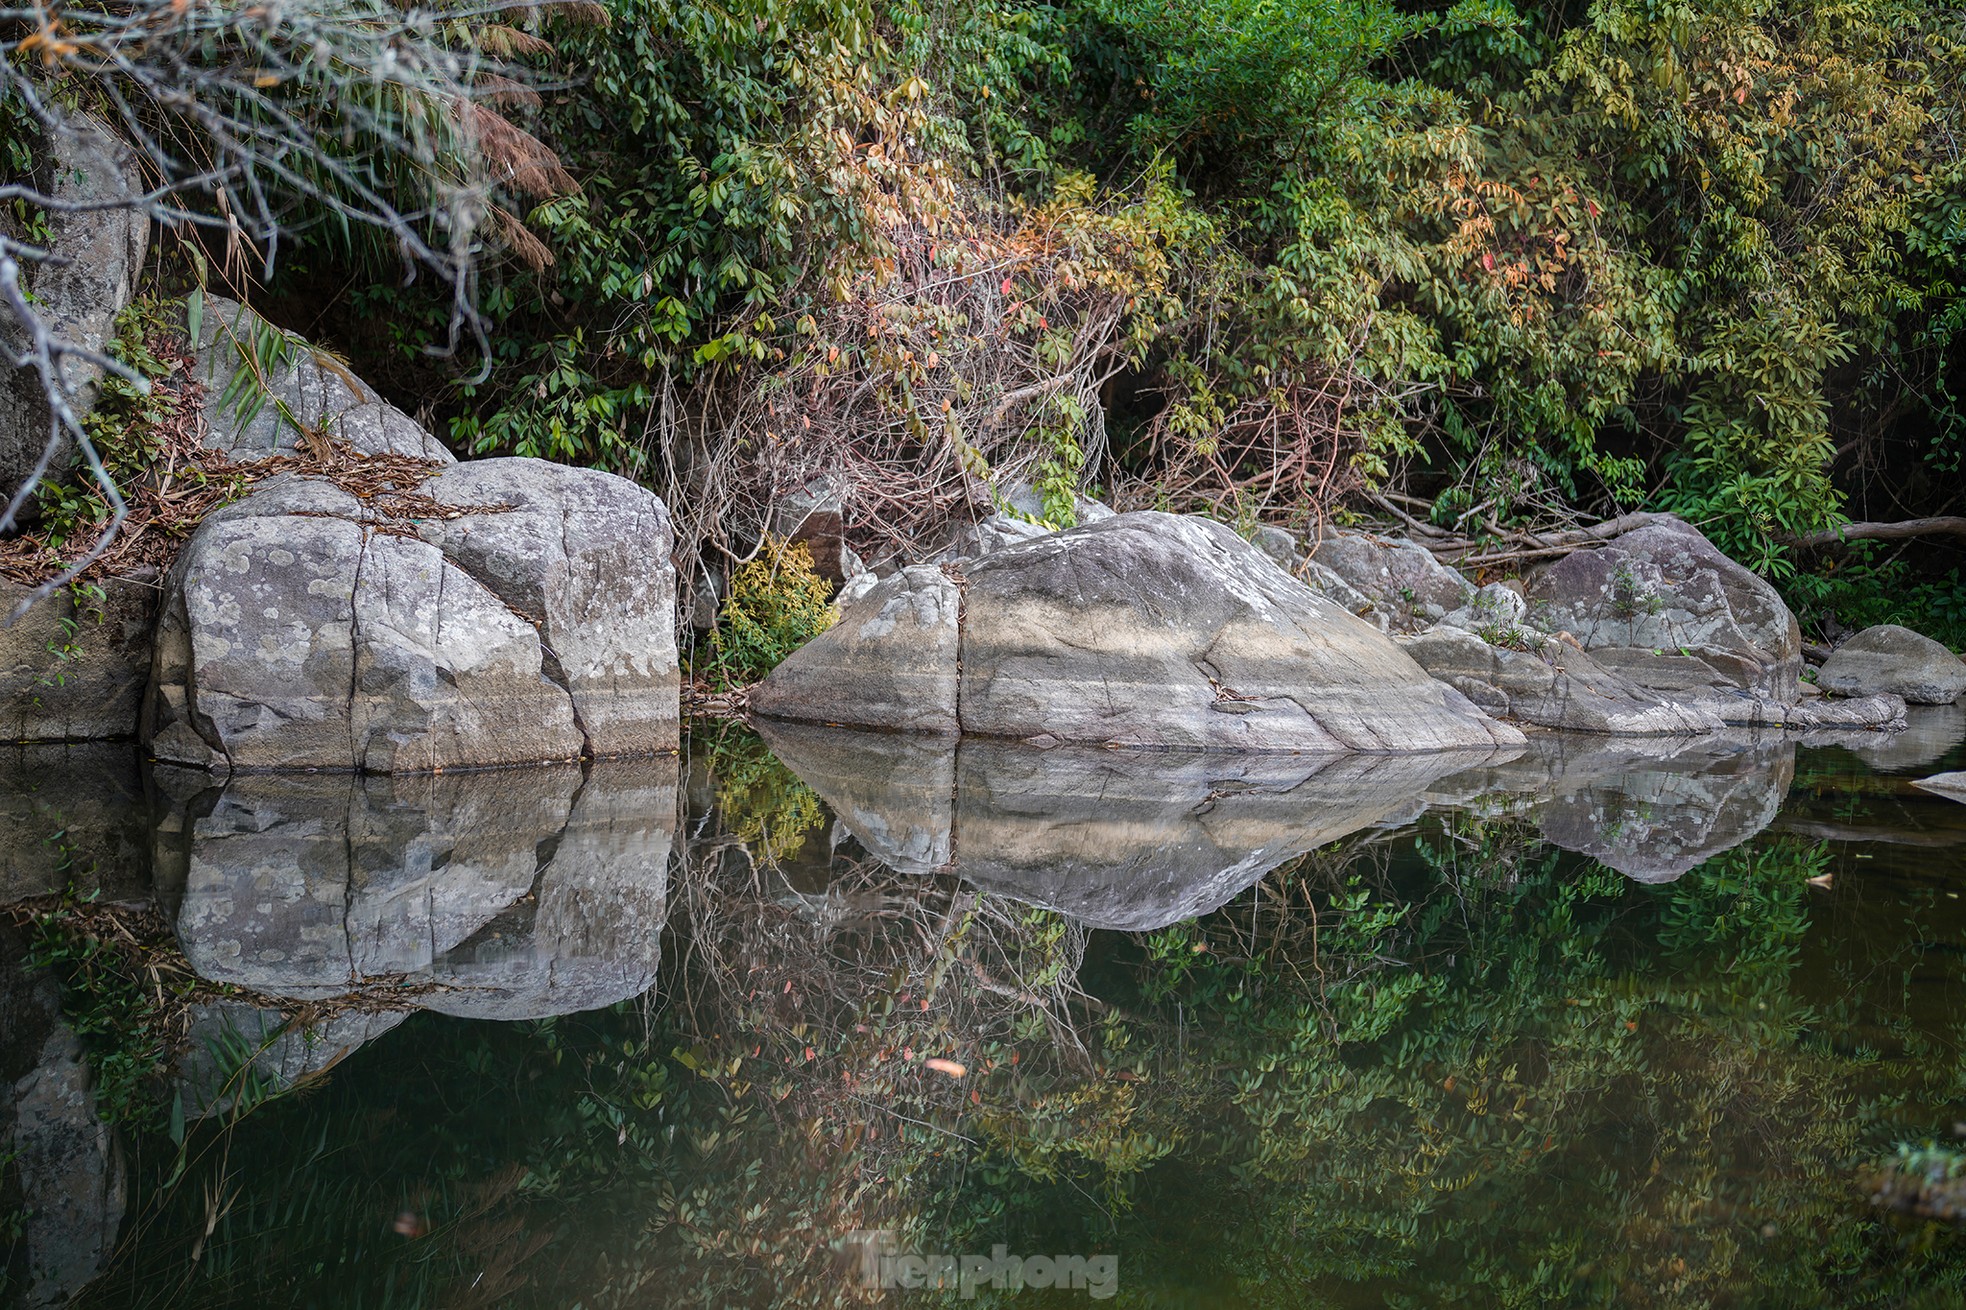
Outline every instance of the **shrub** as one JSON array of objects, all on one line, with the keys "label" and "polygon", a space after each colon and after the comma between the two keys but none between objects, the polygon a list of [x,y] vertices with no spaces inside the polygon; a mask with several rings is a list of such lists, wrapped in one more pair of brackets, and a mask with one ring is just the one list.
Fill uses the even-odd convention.
[{"label": "shrub", "polygon": [[790,542],[769,533],[756,556],[735,572],[711,640],[707,674],[714,685],[726,687],[753,682],[767,674],[791,652],[831,627],[838,614],[831,602],[831,585],[816,573],[809,548],[802,542]]}]

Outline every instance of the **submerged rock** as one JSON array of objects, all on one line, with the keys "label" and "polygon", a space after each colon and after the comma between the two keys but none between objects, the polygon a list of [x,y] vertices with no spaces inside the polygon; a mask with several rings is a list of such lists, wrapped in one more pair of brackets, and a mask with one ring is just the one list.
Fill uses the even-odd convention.
[{"label": "submerged rock", "polygon": [[449,468],[420,489],[439,507],[410,529],[380,519],[364,502],[326,480],[284,475],[205,519],[170,574],[141,738],[160,760],[209,768],[413,771],[668,750],[677,743],[679,714],[669,522],[662,501],[624,478],[532,460],[492,460]]},{"label": "submerged rock", "polygon": [[410,778],[239,774],[219,787],[194,772],[160,770],[159,781],[172,795],[156,827],[156,870],[162,898],[174,907],[179,945],[201,977],[296,1001],[361,996],[378,1003],[483,1018],[527,1018],[592,1009],[639,995],[655,983],[676,807],[676,762],[662,759]]},{"label": "submerged rock", "polygon": [[21,1213],[25,1306],[50,1306],[68,1301],[103,1271],[114,1249],[127,1201],[126,1165],[111,1130],[98,1115],[91,1075],[76,1036],[63,1019],[53,976],[24,968],[24,943],[13,929],[0,922],[0,1214]]},{"label": "submerged rock", "polygon": [[148,850],[148,812],[136,748],[128,742],[0,746],[0,905],[29,897],[58,893],[72,886],[78,894],[108,901],[135,899],[147,894]]},{"label": "submerged rock", "polygon": [[1414,796],[1447,774],[1510,755],[1508,751],[1443,752],[1415,755],[1304,756],[1121,752],[965,738],[958,741],[770,723],[761,729],[775,754],[823,798],[869,852],[902,873],[954,872],[982,890],[1059,911],[1091,927],[1144,932],[1209,912],[1230,900],[1284,861],[1364,827],[1405,818]]},{"label": "submerged rock", "polygon": [[1294,580],[1220,523],[1157,513],[1130,513],[998,551],[961,568],[917,566],[879,584],[848,608],[833,628],[794,654],[751,694],[753,711],[769,718],[1092,744],[1194,750],[1409,752],[1519,744],[1520,733],[1487,717],[1458,692],[1435,681],[1381,633]]},{"label": "submerged rock", "polygon": [[1915,705],[1950,705],[1966,692],[1966,664],[1942,644],[1899,625],[1884,624],[1866,628],[1835,649],[1821,667],[1817,681],[1823,691],[1846,696],[1896,695]]}]

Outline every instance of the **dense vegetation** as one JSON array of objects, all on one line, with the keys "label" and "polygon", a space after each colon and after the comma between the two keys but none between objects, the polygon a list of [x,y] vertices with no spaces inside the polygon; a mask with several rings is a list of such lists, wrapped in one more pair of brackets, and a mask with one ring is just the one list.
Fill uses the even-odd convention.
[{"label": "dense vegetation", "polygon": [[[1855,604],[1877,593],[1866,551],[1794,552],[1790,539],[1851,517],[1899,518],[1957,507],[1966,258],[1966,11],[1944,0],[1855,5],[1819,0],[1402,6],[1375,0],[1081,0],[880,6],[856,0],[739,0],[713,5],[623,0],[606,11],[549,9],[538,73],[568,78],[526,120],[579,186],[532,209],[518,254],[484,274],[495,366],[481,385],[398,371],[462,446],[592,462],[654,480],[685,510],[688,549],[749,551],[768,497],[820,471],[847,470],[854,530],[869,544],[919,528],[985,470],[1025,472],[1061,518],[1077,481],[1131,503],[1203,508],[1232,520],[1307,521],[1365,488],[1417,494],[1436,520],[1476,528],[1645,505],[1681,510],[1805,602]],[[361,323],[388,323],[406,352],[439,336],[449,304],[377,281],[346,296]],[[1961,622],[1942,588],[1910,598],[1928,628]],[[1955,556],[1927,550],[1927,581],[1944,581]],[[1856,564],[1865,588],[1826,584]]]},{"label": "dense vegetation", "polygon": [[[1955,0],[1603,0],[1516,7],[1507,0],[992,0],[883,6],[867,0],[574,0],[504,12],[496,24],[406,22],[354,0],[314,0],[269,19],[158,8],[140,37],[101,4],[68,15],[62,39],[9,28],[0,103],[12,174],[32,166],[19,102],[38,74],[141,136],[199,240],[170,242],[165,280],[216,279],[333,346],[462,449],[587,462],[649,480],[677,508],[687,591],[753,557],[779,494],[833,474],[862,553],[918,540],[955,506],[1028,479],[1050,519],[1069,520],[1078,486],[1121,501],[1293,524],[1393,503],[1474,534],[1639,506],[1680,510],[1810,608],[1863,622],[1895,614],[1962,642],[1956,539],[1820,544],[1846,518],[1898,520],[1956,509],[1966,434],[1956,395],[1966,383],[1966,13]],[[191,108],[167,95],[170,68],[192,81]],[[190,164],[203,153],[225,174],[208,185]]]}]

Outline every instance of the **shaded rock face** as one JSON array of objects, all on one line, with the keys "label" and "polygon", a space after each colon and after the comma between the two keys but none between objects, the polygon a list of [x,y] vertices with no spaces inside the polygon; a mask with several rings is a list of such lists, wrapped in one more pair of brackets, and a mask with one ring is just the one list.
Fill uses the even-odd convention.
[{"label": "shaded rock face", "polygon": [[422,522],[418,538],[379,527],[361,501],[324,480],[288,476],[268,480],[251,496],[208,517],[187,545],[169,579],[141,735],[159,760],[210,768],[412,771],[669,750],[676,745],[680,720],[667,509],[650,492],[610,475],[528,460],[493,460],[450,468],[422,488],[436,502],[473,512]]},{"label": "shaded rock face", "polygon": [[845,479],[837,475],[825,475],[782,497],[774,504],[770,526],[772,532],[790,542],[806,544],[818,575],[838,585],[848,579],[852,552],[845,539]]},{"label": "shaded rock face", "polygon": [[148,815],[137,750],[129,743],[79,743],[0,746],[0,905],[26,898],[60,892],[72,882],[80,893],[109,901],[138,899],[147,893]]},{"label": "shaded rock face", "polygon": [[14,1206],[27,1212],[17,1267],[0,1271],[19,1277],[25,1289],[22,1306],[48,1306],[69,1300],[101,1272],[113,1250],[126,1207],[126,1166],[109,1128],[98,1118],[90,1075],[76,1037],[63,1021],[52,976],[24,970],[25,944],[15,929],[0,923],[0,1163],[0,1192],[0,1213]]},{"label": "shaded rock face", "polygon": [[[60,259],[25,264],[23,281],[45,326],[60,340],[100,352],[113,335],[115,318],[133,299],[147,249],[150,222],[143,212],[125,207],[145,192],[131,152],[94,118],[71,113],[37,145],[36,181],[58,202],[98,208],[48,214],[50,229],[46,247]],[[0,364],[0,496],[11,497],[34,470],[49,436],[51,416],[37,373]],[[99,369],[71,358],[62,364],[78,418],[92,406]],[[0,309],[0,345],[10,357],[22,348],[27,336],[8,310]],[[59,473],[73,461],[66,438],[52,468]]]},{"label": "shaded rock face", "polygon": [[1800,628],[1781,598],[1766,582],[1725,556],[1691,525],[1673,523],[1639,527],[1594,550],[1579,550],[1535,571],[1527,581],[1530,622],[1547,633],[1568,632],[1603,665],[1646,687],[1669,692],[1716,691],[1778,707],[1795,704],[1802,665]]},{"label": "shaded rock face", "polygon": [[953,871],[982,890],[1061,912],[1091,927],[1144,932],[1215,910],[1289,858],[1367,826],[1408,817],[1413,797],[1441,776],[1510,754],[1506,751],[1447,752],[1402,756],[1231,756],[1033,748],[1021,743],[965,738],[959,741],[768,724],[763,733],[775,753],[823,798],[869,852],[901,872]]},{"label": "shaded rock face", "polygon": [[[207,296],[198,332],[191,344],[195,359],[191,375],[206,387],[206,445],[243,464],[305,450],[305,436],[298,424],[366,455],[394,454],[446,463],[455,462],[449,451],[414,420],[379,397],[330,354],[282,333],[250,309],[225,298]],[[280,362],[261,379],[247,360],[261,358],[258,344],[277,335]]]},{"label": "shaded rock face", "polygon": [[1386,616],[1392,631],[1413,632],[1430,626],[1463,605],[1474,589],[1462,574],[1437,560],[1427,549],[1411,542],[1352,530],[1329,528],[1315,544],[1310,559],[1313,564],[1329,570]]},{"label": "shaded rock face", "polygon": [[178,942],[200,976],[282,998],[312,1000],[358,995],[377,1003],[477,1018],[518,1019],[583,1011],[640,995],[655,983],[676,809],[676,762],[663,759],[421,778],[243,775],[215,787],[201,774],[159,771],[169,799],[157,822],[155,864],[161,897],[175,906]]},{"label": "shaded rock face", "polygon": [[240,1088],[240,1057],[245,1056],[261,1089],[283,1093],[321,1076],[364,1045],[388,1033],[410,1016],[408,1010],[344,1011],[303,1026],[279,1011],[230,1000],[196,1004],[191,1010],[189,1032],[175,1070],[176,1083],[183,1091],[187,1112],[199,1117],[223,1113],[235,1104]]},{"label": "shaded rock face", "polygon": [[[64,587],[35,605],[11,628],[0,629],[0,737],[13,741],[72,741],[134,736],[150,664],[159,592],[155,581],[147,578],[112,578],[102,584],[102,599],[77,605],[73,591]],[[32,589],[0,578],[0,617],[10,614]]]},{"label": "shaded rock face", "polygon": [[753,711],[771,718],[1093,744],[1210,751],[1395,752],[1487,748],[1520,743],[1518,732],[1488,718],[1457,692],[1433,680],[1382,634],[1291,578],[1227,528],[1203,519],[1134,512],[1005,549],[960,568],[915,567],[875,587],[845,611],[835,627],[791,656],[752,694]]},{"label": "shaded rock face", "polygon": [[1599,666],[1587,653],[1563,641],[1544,639],[1525,650],[1493,646],[1474,633],[1443,624],[1400,644],[1428,673],[1465,694],[1473,703],[1499,718],[1556,729],[1628,735],[1684,735],[1718,730],[1723,724],[1716,714],[1696,707],[1674,704]]},{"label": "shaded rock face", "polygon": [[1846,696],[1896,695],[1915,705],[1950,705],[1966,693],[1966,664],[1940,643],[1901,626],[1885,624],[1866,628],[1835,649],[1823,664],[1817,680],[1823,691]]},{"label": "shaded rock face", "polygon": [[1588,855],[1638,882],[1655,883],[1671,881],[1708,859],[1750,839],[1774,822],[1793,777],[1795,741],[1781,734],[1735,730],[1711,733],[1694,739],[1626,739],[1566,733],[1532,734],[1527,750],[1502,765],[1476,769],[1444,781],[1427,794],[1429,802],[1483,810],[1526,809],[1552,844]]}]

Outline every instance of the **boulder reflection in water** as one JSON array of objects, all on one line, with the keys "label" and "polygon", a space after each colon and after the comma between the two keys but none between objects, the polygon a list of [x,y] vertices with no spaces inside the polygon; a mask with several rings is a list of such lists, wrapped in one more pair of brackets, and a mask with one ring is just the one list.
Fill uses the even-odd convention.
[{"label": "boulder reflection in water", "polygon": [[950,869],[978,888],[1065,913],[1090,927],[1135,931],[1153,930],[1216,909],[1289,858],[1370,825],[1410,820],[1415,796],[1444,776],[1508,758],[1515,750],[1386,755],[1273,755],[1032,747],[1021,743],[971,738],[953,740],[775,724],[759,725],[772,750],[825,800],[870,853],[901,872]]},{"label": "boulder reflection in water", "polygon": [[588,1010],[637,996],[655,984],[676,813],[676,761],[670,759],[429,776],[237,775],[220,784],[203,775],[160,769],[154,864],[160,895],[175,905],[178,942],[201,976],[274,996],[310,1001],[370,992],[374,999],[466,1017],[518,1020]]}]

